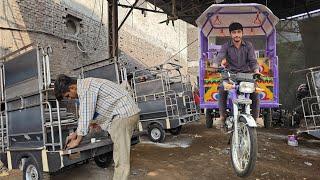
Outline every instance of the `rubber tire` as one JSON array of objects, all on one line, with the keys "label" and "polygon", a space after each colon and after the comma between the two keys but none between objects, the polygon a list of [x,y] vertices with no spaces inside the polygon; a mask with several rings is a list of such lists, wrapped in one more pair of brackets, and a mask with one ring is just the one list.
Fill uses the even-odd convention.
[{"label": "rubber tire", "polygon": [[[243,177],[247,177],[251,174],[254,169],[257,157],[258,148],[257,141],[257,137],[256,128],[249,127],[247,126],[249,132],[250,138],[250,146],[251,144],[250,152],[250,156],[249,163],[245,170],[241,171],[237,170],[235,165],[234,162],[232,154],[233,154],[232,151],[233,147],[232,138],[231,141],[231,145],[230,152],[231,160],[233,168],[236,173],[236,175],[243,178]],[[239,121],[246,123],[246,120],[242,117],[240,117]],[[231,136],[233,139],[233,132]]]},{"label": "rubber tire", "polygon": [[112,151],[110,152],[96,156],[95,155],[94,160],[97,166],[101,168],[105,168],[109,167],[112,163],[113,159],[113,153]]},{"label": "rubber tire", "polygon": [[52,178],[52,176],[48,173],[42,171],[42,169],[40,169],[40,165],[33,157],[29,157],[25,162],[25,163],[23,167],[23,180],[26,180],[26,172],[27,168],[29,165],[33,165],[35,166],[37,171],[39,175],[39,180],[51,180]]},{"label": "rubber tire", "polygon": [[270,128],[271,126],[271,124],[270,124],[272,121],[272,109],[270,108],[266,109],[265,108],[264,117],[264,127],[266,128]]},{"label": "rubber tire", "polygon": [[207,109],[206,112],[205,116],[206,122],[206,127],[208,128],[212,128],[213,126],[213,121],[214,115],[212,114],[212,110],[211,109]]},{"label": "rubber tire", "polygon": [[183,126],[178,126],[178,127],[171,129],[169,129],[169,132],[173,135],[179,135],[181,133],[182,127]]},{"label": "rubber tire", "polygon": [[[148,129],[148,133],[149,139],[153,142],[160,143],[164,141],[165,139],[165,132],[161,125],[156,123],[152,124],[151,124]],[[160,132],[160,137],[158,139],[154,139],[151,135],[151,132],[154,128],[155,130],[155,128],[159,130]]]}]

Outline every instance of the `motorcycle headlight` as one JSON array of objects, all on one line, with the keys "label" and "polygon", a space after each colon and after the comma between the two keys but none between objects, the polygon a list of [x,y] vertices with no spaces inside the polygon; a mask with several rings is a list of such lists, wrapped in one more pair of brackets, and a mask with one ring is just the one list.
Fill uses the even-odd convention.
[{"label": "motorcycle headlight", "polygon": [[243,93],[253,93],[255,90],[255,84],[251,82],[240,82],[239,91]]}]

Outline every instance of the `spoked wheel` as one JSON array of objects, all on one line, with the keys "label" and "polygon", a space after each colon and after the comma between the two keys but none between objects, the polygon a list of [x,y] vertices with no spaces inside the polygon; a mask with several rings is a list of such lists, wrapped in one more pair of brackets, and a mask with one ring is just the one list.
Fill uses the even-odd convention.
[{"label": "spoked wheel", "polygon": [[246,120],[242,117],[240,117],[238,124],[238,143],[236,143],[236,134],[234,133],[232,134],[231,147],[231,158],[233,167],[238,177],[246,177],[250,175],[254,169],[257,157],[257,138],[256,129],[248,126],[246,124]]}]

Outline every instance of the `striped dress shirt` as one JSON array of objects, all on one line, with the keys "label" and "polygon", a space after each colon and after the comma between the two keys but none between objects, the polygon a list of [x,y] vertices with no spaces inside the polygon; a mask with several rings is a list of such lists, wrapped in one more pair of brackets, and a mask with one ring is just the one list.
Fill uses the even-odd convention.
[{"label": "striped dress shirt", "polygon": [[83,79],[77,79],[77,91],[80,104],[79,107],[79,118],[78,122],[77,135],[85,136],[88,132],[89,125],[90,121],[94,122],[93,117],[98,114],[98,119],[103,119],[103,123],[101,124],[101,128],[108,131],[110,128],[113,120],[119,120],[123,118],[129,117],[136,114],[140,112],[140,110],[136,104],[133,98],[128,91],[127,91],[120,85],[105,79],[91,78],[87,78]]}]

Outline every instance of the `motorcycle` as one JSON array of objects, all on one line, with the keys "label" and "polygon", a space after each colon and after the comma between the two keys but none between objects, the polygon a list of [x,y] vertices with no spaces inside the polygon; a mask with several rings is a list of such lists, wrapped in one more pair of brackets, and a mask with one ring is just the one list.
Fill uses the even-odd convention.
[{"label": "motorcycle", "polygon": [[257,142],[256,123],[254,119],[251,114],[250,104],[252,104],[252,100],[250,98],[250,94],[260,90],[256,85],[256,80],[260,78],[260,74],[244,73],[238,73],[234,74],[228,70],[223,68],[218,68],[218,72],[221,73],[222,79],[222,83],[223,87],[228,93],[228,103],[230,112],[225,121],[225,125],[227,132],[231,134],[230,142],[231,146],[230,150],[232,164],[235,171],[238,176],[242,177],[246,177],[250,175],[254,169],[257,157],[258,147]]}]

